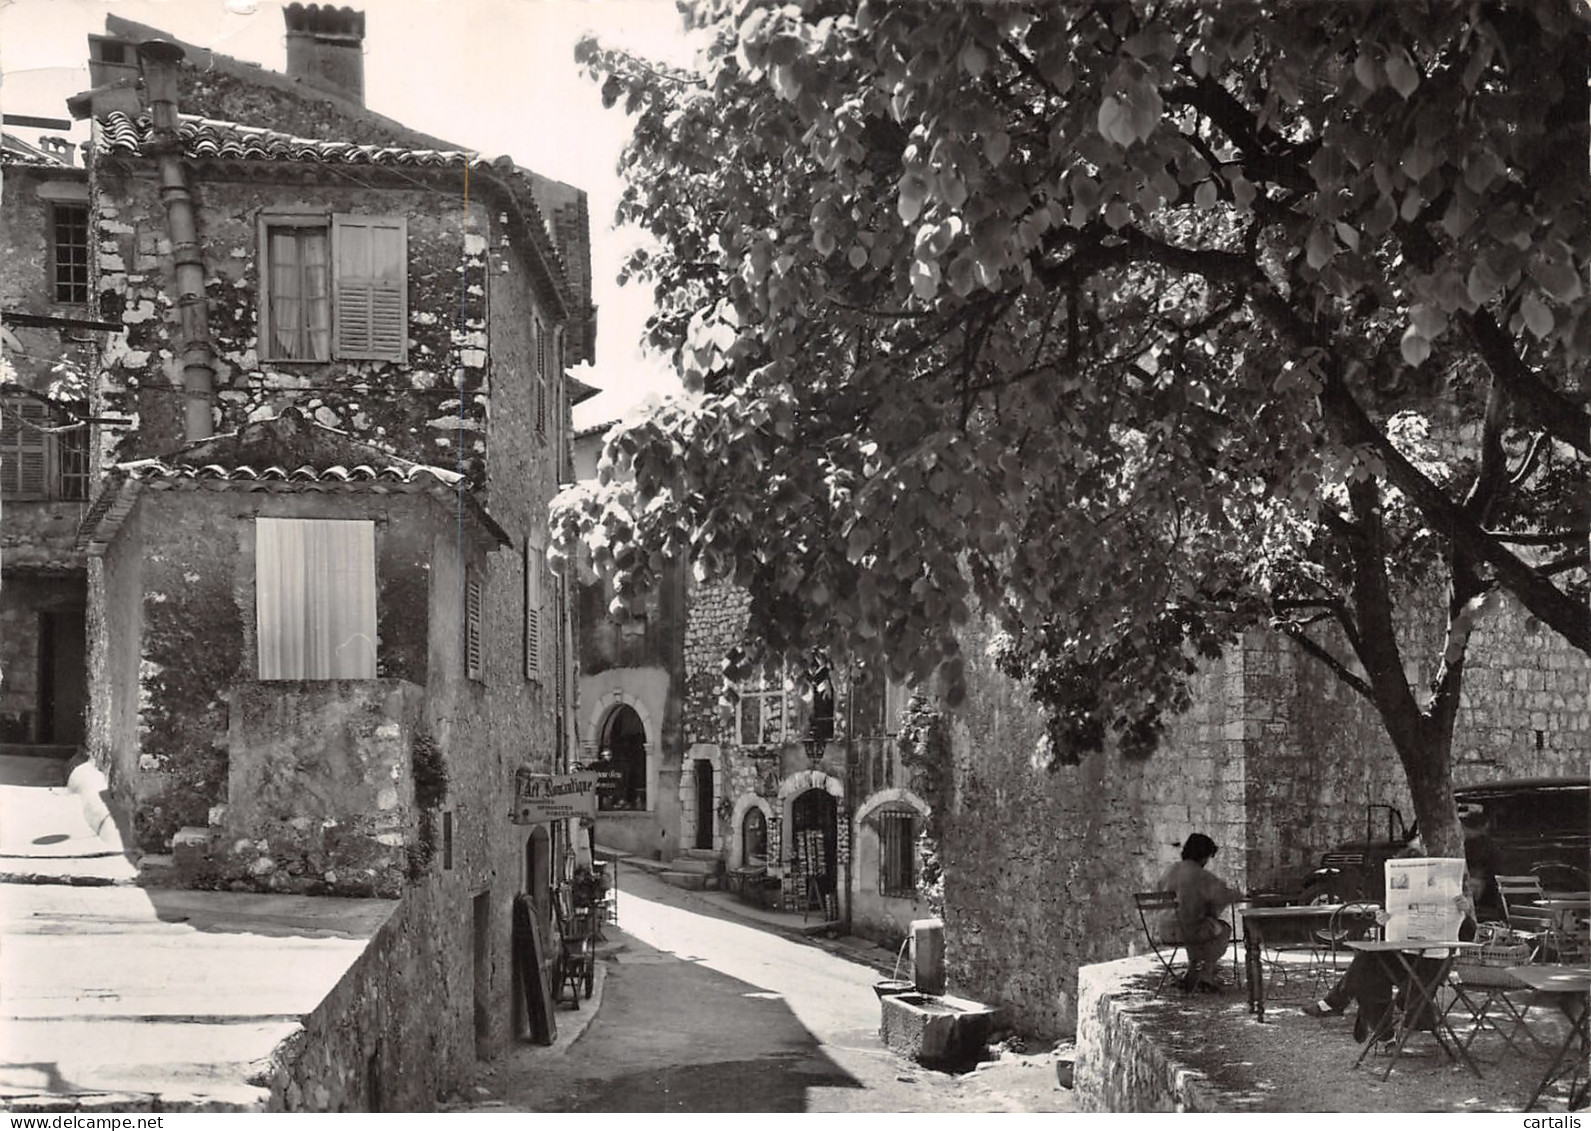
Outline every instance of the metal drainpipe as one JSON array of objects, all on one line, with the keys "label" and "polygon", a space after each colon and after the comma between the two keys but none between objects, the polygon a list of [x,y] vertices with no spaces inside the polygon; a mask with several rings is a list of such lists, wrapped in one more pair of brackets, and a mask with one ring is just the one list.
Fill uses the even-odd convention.
[{"label": "metal drainpipe", "polygon": [[182,157],[182,147],[178,136],[177,65],[186,55],[179,45],[155,38],[141,43],[138,48],[153,124],[153,135],[147,151],[156,156],[160,177],[160,195],[166,211],[175,269],[184,394],[184,433],[189,443],[207,439],[213,434],[213,383],[216,366],[214,349],[209,336],[204,262],[197,235],[195,212]]}]

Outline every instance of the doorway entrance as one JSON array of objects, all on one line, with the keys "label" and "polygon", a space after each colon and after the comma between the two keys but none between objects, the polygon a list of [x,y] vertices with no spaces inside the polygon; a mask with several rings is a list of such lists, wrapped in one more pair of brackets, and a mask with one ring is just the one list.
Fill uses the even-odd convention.
[{"label": "doorway entrance", "polygon": [[828,917],[837,919],[837,801],[826,789],[813,788],[794,798],[791,815],[795,871],[805,882],[808,893],[807,906],[822,908]]},{"label": "doorway entrance", "polygon": [[712,761],[699,759],[695,761],[696,807],[695,849],[713,849],[715,823],[714,776]]},{"label": "doorway entrance", "polygon": [[647,809],[647,737],[644,724],[635,710],[627,705],[622,705],[612,712],[605,722],[600,740],[598,761],[594,767],[598,775],[598,804],[601,811],[643,811]]}]

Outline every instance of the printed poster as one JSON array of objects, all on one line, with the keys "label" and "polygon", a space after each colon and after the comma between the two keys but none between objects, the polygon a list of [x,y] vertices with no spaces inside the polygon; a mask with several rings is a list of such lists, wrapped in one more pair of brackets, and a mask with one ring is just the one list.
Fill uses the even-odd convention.
[{"label": "printed poster", "polygon": [[1389,917],[1384,929],[1387,941],[1419,940],[1456,941],[1464,914],[1455,903],[1456,897],[1464,894],[1463,876],[1466,862],[1461,858],[1409,858],[1386,860],[1385,865],[1386,891],[1385,909]]}]

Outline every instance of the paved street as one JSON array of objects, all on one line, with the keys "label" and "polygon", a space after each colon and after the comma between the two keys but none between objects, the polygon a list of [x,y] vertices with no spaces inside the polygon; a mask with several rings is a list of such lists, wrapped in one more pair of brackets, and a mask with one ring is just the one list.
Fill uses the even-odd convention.
[{"label": "paved street", "polygon": [[[962,1077],[928,1071],[885,1050],[877,1041],[878,1005],[870,984],[880,976],[874,969],[818,947],[740,922],[693,893],[670,887],[645,872],[631,870],[621,874],[620,930],[607,929],[612,941],[598,1016],[565,1052],[522,1046],[484,1071],[481,1082],[504,1107],[530,1111],[742,1111],[813,1112],[899,1111],[1073,1111],[1070,1094],[1056,1085],[1053,1063],[1048,1056],[1012,1056]],[[576,1020],[567,1006],[559,1011],[560,1025]]]}]

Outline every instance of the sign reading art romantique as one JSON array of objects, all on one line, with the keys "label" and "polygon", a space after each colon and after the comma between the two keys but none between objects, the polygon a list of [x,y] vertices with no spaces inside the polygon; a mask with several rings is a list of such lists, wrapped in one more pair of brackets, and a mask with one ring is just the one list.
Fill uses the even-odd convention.
[{"label": "sign reading art romantique", "polygon": [[521,768],[516,773],[513,823],[518,825],[543,823],[577,817],[594,817],[596,812],[597,775],[593,773],[563,774],[556,775],[540,774]]}]

